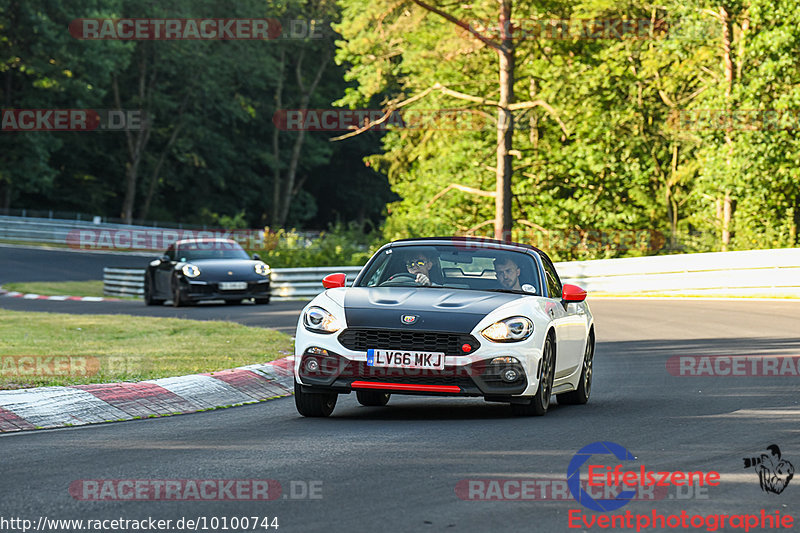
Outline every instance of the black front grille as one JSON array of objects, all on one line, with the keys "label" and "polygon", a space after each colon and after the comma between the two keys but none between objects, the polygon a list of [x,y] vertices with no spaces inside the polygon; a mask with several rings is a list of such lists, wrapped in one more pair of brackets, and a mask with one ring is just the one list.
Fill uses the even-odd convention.
[{"label": "black front grille", "polygon": [[[348,349],[356,351],[366,351],[370,349],[391,349],[442,352],[448,355],[460,355],[473,352],[480,346],[476,339],[470,335],[455,333],[359,328],[347,328],[338,337],[339,342]],[[469,344],[471,348],[468,353],[462,350],[463,344]]]}]

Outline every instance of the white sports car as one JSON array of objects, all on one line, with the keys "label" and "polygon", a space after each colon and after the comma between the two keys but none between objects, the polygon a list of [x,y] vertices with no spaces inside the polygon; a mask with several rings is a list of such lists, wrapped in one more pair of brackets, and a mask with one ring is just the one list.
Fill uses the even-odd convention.
[{"label": "white sports car", "polygon": [[595,336],[593,321],[584,289],[561,283],[552,262],[544,252],[528,245],[484,239],[448,237],[400,240],[384,245],[363,268],[350,288],[345,286],[345,274],[331,274],[322,281],[326,289],[303,309],[297,328],[295,346],[295,402],[299,413],[305,416],[328,416],[333,412],[338,395],[355,391],[361,405],[384,406],[392,394],[466,396],[482,396],[486,401],[507,402],[515,415],[545,415],[553,393],[561,404],[585,404],[590,397]]}]

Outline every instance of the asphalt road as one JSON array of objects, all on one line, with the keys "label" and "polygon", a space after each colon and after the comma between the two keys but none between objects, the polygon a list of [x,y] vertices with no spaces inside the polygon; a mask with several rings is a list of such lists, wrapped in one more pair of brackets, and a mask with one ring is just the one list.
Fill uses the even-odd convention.
[{"label": "asphalt road", "polygon": [[[97,302],[54,301],[40,300],[25,300],[18,298],[0,297],[0,308],[22,311],[57,312],[80,314],[105,314],[185,318],[199,320],[230,320],[250,326],[267,327],[292,334],[296,328],[299,311],[304,306],[305,302],[273,302],[268,305],[245,304],[238,306],[230,306],[219,303],[204,303],[196,306],[176,308],[167,305],[148,307],[141,301],[130,300]],[[144,268],[152,257],[145,257],[133,255],[92,253],[76,251],[49,250],[0,246],[0,285],[11,282],[72,280],[77,281],[102,279],[105,266]]]},{"label": "asphalt road", "polygon": [[[360,407],[352,396],[342,396],[331,419],[306,419],[298,417],[291,398],[191,415],[0,436],[0,514],[3,518],[48,519],[204,519],[250,516],[277,518],[281,531],[528,531],[569,532],[569,512],[579,510],[587,520],[596,515],[557,490],[547,500],[465,501],[455,489],[467,480],[564,479],[570,459],[581,447],[596,441],[615,441],[637,457],[624,465],[655,471],[718,471],[722,483],[691,495],[672,486],[658,500],[633,501],[615,513],[695,513],[701,515],[770,512],[790,513],[799,520],[800,483],[798,473],[781,495],[762,492],[754,468],[744,469],[742,458],[760,456],[770,444],[779,444],[785,459],[800,468],[800,379],[796,377],[678,377],[667,372],[667,358],[678,355],[800,355],[800,304],[788,301],[724,301],[600,300],[592,302],[598,337],[592,398],[586,406],[556,406],[543,418],[512,418],[506,406],[470,399],[394,397],[386,408]],[[77,480],[222,479],[273,479],[284,487],[275,501],[82,501],[71,496],[69,486]],[[187,309],[185,313],[228,312],[231,308]],[[596,455],[592,463],[613,466],[621,462]],[[310,485],[320,497],[299,499]],[[99,313],[102,303],[81,305]],[[58,310],[60,302],[37,302]],[[481,485],[476,496],[493,485]],[[718,531],[742,531],[725,526]],[[13,299],[1,298],[4,308]],[[564,488],[561,480],[549,486]]]},{"label": "asphalt road", "polygon": [[[592,512],[563,497],[556,501],[463,501],[454,490],[461,480],[494,479],[564,478],[570,458],[582,447],[597,440],[620,443],[638,458],[630,464],[656,471],[720,471],[723,483],[690,500],[672,487],[662,501],[633,501],[618,512],[724,514],[758,511],[796,513],[800,485],[795,478],[781,495],[763,493],[753,469],[743,470],[742,458],[761,455],[769,444],[778,444],[787,460],[800,467],[800,382],[797,377],[676,377],[666,372],[666,359],[672,355],[799,354],[800,306],[793,302],[595,301],[598,338],[593,395],[587,406],[556,406],[544,418],[510,418],[507,407],[474,400],[394,397],[386,408],[360,407],[352,396],[343,396],[330,419],[306,419],[298,417],[291,398],[236,408],[184,416],[0,436],[0,507],[4,517],[94,518],[165,519],[258,516],[278,517],[281,531],[568,531],[568,511],[578,509],[592,517]],[[266,502],[78,501],[67,492],[71,482],[89,479],[272,479],[281,483],[285,495],[302,494],[304,486],[320,487],[321,499],[280,499]],[[595,464],[619,464],[599,457]]]},{"label": "asphalt road", "polygon": [[205,303],[194,306],[177,308],[167,305],[148,307],[141,301],[128,300],[118,301],[90,302],[37,300],[27,300],[20,298],[0,297],[0,308],[19,311],[31,311],[82,314],[106,314],[182,318],[198,320],[227,320],[251,326],[272,328],[293,335],[296,327],[299,314],[306,302],[291,301],[287,302],[272,302],[267,305],[256,305],[249,303],[234,306],[220,303]]},{"label": "asphalt road", "polygon": [[145,268],[148,262],[159,255],[154,253],[150,256],[127,254],[94,253],[76,250],[64,250],[0,245],[0,285],[10,282],[49,281],[82,281],[103,279],[103,267],[118,267]]}]

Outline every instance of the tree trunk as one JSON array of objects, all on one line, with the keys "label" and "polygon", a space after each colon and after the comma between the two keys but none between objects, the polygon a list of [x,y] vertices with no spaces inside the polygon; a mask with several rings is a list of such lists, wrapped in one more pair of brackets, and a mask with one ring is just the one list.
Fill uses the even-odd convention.
[{"label": "tree trunk", "polygon": [[156,165],[152,172],[144,203],[139,212],[141,221],[147,218],[154,194],[158,184],[158,178],[159,174],[167,155],[170,151],[183,125],[182,119],[185,111],[186,106],[189,100],[189,94],[187,93],[182,102],[178,111],[177,122],[169,139],[163,148]]},{"label": "tree trunk", "polygon": [[[278,226],[283,226],[286,222],[293,197],[298,193],[295,185],[300,156],[305,136],[305,130],[301,129],[297,134],[290,157],[289,165],[284,181],[280,187],[280,204]],[[299,109],[306,110],[330,59],[330,51],[324,53],[311,84],[306,88],[302,79],[302,62],[306,51],[302,51],[299,56],[295,71],[296,79],[301,95]]]},{"label": "tree trunk", "polygon": [[730,191],[726,191],[723,201],[722,235],[722,251],[727,251],[730,243],[730,226],[732,219],[732,202],[730,194]]},{"label": "tree trunk", "polygon": [[512,193],[511,189],[513,172],[511,151],[513,147],[513,133],[514,129],[512,113],[508,107],[514,100],[513,87],[514,83],[515,61],[513,43],[511,37],[511,0],[501,0],[500,24],[503,34],[502,49],[498,50],[499,64],[499,84],[500,94],[498,104],[496,188],[494,236],[499,240],[511,240],[511,232],[513,224],[512,211]]},{"label": "tree trunk", "polygon": [[[729,15],[724,7],[720,5],[719,14],[722,27],[722,52],[726,83],[725,88],[726,110],[729,117],[731,113],[731,97],[734,81],[734,76],[735,72],[731,55],[732,24]],[[722,251],[727,251],[730,244],[730,226],[733,214],[730,190],[726,190],[723,198],[722,215],[721,247]],[[734,148],[734,144],[729,130],[725,136],[725,141],[728,148],[728,152],[726,160],[726,165],[728,168],[728,176],[731,176],[732,160]]]},{"label": "tree trunk", "polygon": [[677,182],[677,173],[679,152],[678,149],[678,143],[673,142],[673,151],[670,172],[670,177],[666,183],[665,192],[668,218],[670,222],[670,248],[675,249],[677,244],[678,205],[673,193],[673,187]]},{"label": "tree trunk", "polygon": [[[123,201],[121,216],[125,224],[133,223],[133,210],[135,202],[139,168],[151,131],[151,121],[145,110],[150,107],[145,105],[150,96],[157,77],[155,70],[151,75],[148,81],[147,60],[142,51],[142,56],[139,62],[139,83],[138,90],[139,112],[143,118],[141,122],[141,129],[134,133],[129,130],[125,130],[128,153],[128,160],[126,164],[125,187],[125,195]],[[112,80],[112,88],[117,109],[122,110],[118,81],[115,75]]]},{"label": "tree trunk", "polygon": [[[280,159],[279,128],[273,127],[272,145],[274,165],[273,172],[273,188],[272,211],[270,219],[270,224],[274,229],[280,226],[281,177],[280,164]],[[282,107],[282,94],[283,90],[286,55],[285,49],[281,49],[278,77],[278,83],[275,95],[275,107],[276,113],[280,111]]]}]

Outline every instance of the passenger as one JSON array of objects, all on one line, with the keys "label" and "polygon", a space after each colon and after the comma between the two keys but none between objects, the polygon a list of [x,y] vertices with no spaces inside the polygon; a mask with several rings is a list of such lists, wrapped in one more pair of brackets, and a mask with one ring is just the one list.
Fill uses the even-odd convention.
[{"label": "passenger", "polygon": [[521,270],[517,264],[508,256],[504,256],[499,258],[495,259],[495,269],[497,278],[503,289],[520,291],[522,290],[519,278]]}]

